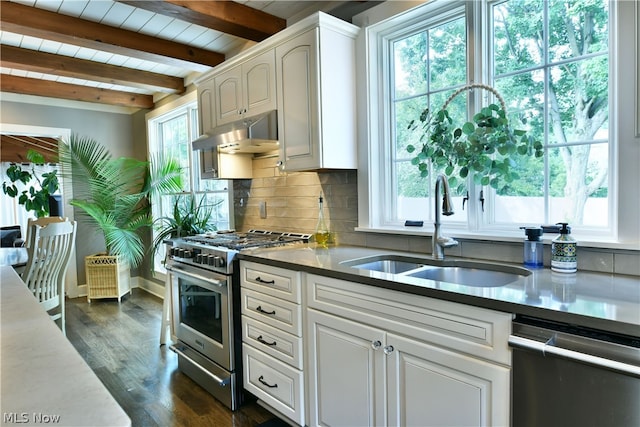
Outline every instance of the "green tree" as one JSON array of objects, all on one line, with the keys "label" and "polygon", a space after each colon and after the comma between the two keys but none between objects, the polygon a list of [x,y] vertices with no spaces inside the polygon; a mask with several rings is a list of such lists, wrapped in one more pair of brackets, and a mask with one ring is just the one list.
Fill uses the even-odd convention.
[{"label": "green tree", "polygon": [[[517,163],[517,171],[521,178],[501,191],[501,195],[532,197],[543,196],[545,184],[551,197],[566,197],[570,205],[564,218],[576,224],[582,223],[585,203],[591,197],[607,197],[607,160],[593,155],[593,140],[607,138],[608,118],[608,8],[606,0],[512,0],[494,5],[493,45],[493,85],[505,99],[510,122],[521,123],[531,136],[547,143],[546,160],[548,167],[548,182],[544,178],[544,162],[533,157]],[[424,108],[438,109],[455,88],[467,83],[465,20],[458,18],[398,42],[394,45],[396,78],[395,91],[396,152],[398,160],[408,160],[400,154],[410,144],[416,144],[415,137],[403,130],[412,119],[416,119]],[[398,193],[408,196],[424,194],[424,184],[405,168],[398,167]],[[462,124],[466,114],[466,97],[459,95],[448,108],[452,116]],[[549,16],[548,31],[544,30],[544,16]]]},{"label": "green tree", "polygon": [[[565,218],[575,223],[582,223],[585,204],[590,196],[606,196],[607,168],[599,166],[591,157],[592,145],[588,143],[608,126],[608,17],[607,2],[602,0],[547,1],[537,0],[511,0],[496,7],[494,51],[496,86],[508,101],[510,114],[528,123],[531,130],[543,136],[546,118],[548,130],[550,177],[549,187],[551,195],[558,195],[556,189],[561,186],[569,204]],[[546,99],[541,68],[546,53],[549,63],[546,76],[549,80]],[[543,10],[548,7],[549,24],[548,39],[544,39]],[[502,79],[501,74],[518,73]],[[514,186],[514,194],[520,194],[518,186]],[[563,162],[557,163],[558,156]]]}]

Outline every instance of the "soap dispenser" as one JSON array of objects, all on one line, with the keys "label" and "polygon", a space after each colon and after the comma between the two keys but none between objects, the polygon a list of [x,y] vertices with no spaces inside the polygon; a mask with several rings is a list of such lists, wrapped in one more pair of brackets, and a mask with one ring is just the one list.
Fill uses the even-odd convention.
[{"label": "soap dispenser", "polygon": [[570,234],[570,228],[568,227],[568,223],[556,223],[561,226],[560,233],[556,238],[552,240],[551,255],[551,269],[556,272],[563,273],[573,273],[577,271],[577,242]]},{"label": "soap dispenser", "polygon": [[543,231],[541,227],[519,227],[525,231],[527,238],[524,242],[524,251],[523,255],[524,265],[531,268],[539,268],[543,267],[543,245],[541,238]]}]

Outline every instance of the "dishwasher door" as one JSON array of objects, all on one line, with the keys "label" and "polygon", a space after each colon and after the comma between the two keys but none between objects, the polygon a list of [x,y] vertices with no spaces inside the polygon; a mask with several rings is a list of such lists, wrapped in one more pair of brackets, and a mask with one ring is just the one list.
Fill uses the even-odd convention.
[{"label": "dishwasher door", "polygon": [[520,323],[515,321],[509,343],[513,350],[512,383],[512,423],[513,427],[532,426],[592,426],[605,427],[640,426],[640,337],[615,337],[601,333],[541,322]]}]

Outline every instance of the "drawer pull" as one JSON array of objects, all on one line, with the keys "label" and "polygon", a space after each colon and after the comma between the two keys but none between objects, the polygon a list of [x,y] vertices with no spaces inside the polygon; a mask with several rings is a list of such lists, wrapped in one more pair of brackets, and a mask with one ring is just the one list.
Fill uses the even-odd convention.
[{"label": "drawer pull", "polygon": [[275,346],[276,344],[276,342],[274,341],[271,343],[268,342],[263,339],[262,335],[259,336],[255,339],[259,342],[269,346]]},{"label": "drawer pull", "polygon": [[270,384],[265,381],[264,382],[264,377],[261,375],[258,379],[259,382],[266,386],[270,388],[277,388],[278,386],[277,384],[273,384],[273,385]]},{"label": "drawer pull", "polygon": [[261,306],[259,306],[256,308],[256,312],[257,311],[264,314],[271,315],[275,315],[276,313],[276,311],[274,310],[270,312],[263,310]]},{"label": "drawer pull", "polygon": [[274,279],[270,280],[265,280],[258,276],[258,277],[255,278],[255,281],[260,283],[267,284],[275,284],[275,280]]}]

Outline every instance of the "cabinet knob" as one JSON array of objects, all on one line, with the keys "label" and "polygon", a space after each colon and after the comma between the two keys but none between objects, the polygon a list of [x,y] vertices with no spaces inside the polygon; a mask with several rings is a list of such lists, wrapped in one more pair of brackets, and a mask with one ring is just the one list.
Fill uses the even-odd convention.
[{"label": "cabinet knob", "polygon": [[387,355],[391,354],[394,350],[394,347],[391,345],[389,345],[384,347],[383,352]]},{"label": "cabinet knob", "polygon": [[371,345],[374,350],[377,350],[382,347],[382,343],[378,340],[374,340],[376,341],[372,341]]}]

